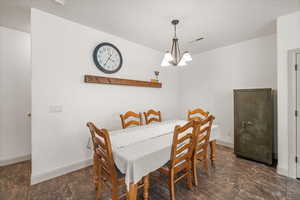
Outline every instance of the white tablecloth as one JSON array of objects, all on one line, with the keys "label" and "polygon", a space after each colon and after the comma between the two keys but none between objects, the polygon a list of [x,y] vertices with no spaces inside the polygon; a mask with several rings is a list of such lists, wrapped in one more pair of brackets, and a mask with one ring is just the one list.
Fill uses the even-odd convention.
[{"label": "white tablecloth", "polygon": [[[184,120],[171,120],[158,123],[148,125],[118,130],[110,132],[110,137],[112,145],[112,149],[115,163],[118,168],[121,172],[125,174],[125,181],[129,189],[130,183],[136,183],[141,180],[142,177],[154,171],[162,166],[169,161],[172,143],[173,132],[175,125],[182,125],[188,122]],[[211,140],[215,139],[215,138],[218,133],[219,129],[217,125],[213,125],[212,129]]]}]

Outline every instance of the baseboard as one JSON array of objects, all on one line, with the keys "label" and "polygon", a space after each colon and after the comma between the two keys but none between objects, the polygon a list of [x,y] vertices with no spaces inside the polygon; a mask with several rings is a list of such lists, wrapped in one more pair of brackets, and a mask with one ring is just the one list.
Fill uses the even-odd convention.
[{"label": "baseboard", "polygon": [[43,173],[34,175],[32,173],[31,178],[31,185],[32,185],[48,180],[74,171],[90,166],[93,164],[93,160],[91,158],[86,160],[85,160],[66,166],[59,168]]},{"label": "baseboard", "polygon": [[228,147],[233,149],[234,148],[234,144],[232,143],[220,140],[217,140],[217,144]]},{"label": "baseboard", "polygon": [[277,173],[284,176],[289,177],[288,169],[277,167]]},{"label": "baseboard", "polygon": [[0,159],[0,167],[13,164],[20,162],[27,161],[25,160],[29,160],[31,159],[31,155],[30,154],[28,155],[20,156],[12,158],[6,159]]}]

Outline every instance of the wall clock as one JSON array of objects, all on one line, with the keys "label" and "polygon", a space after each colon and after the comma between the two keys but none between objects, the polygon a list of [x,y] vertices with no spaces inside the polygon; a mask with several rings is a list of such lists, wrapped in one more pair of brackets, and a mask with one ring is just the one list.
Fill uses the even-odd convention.
[{"label": "wall clock", "polygon": [[122,57],[121,53],[117,47],[110,43],[105,42],[105,43],[98,44],[94,50],[93,55],[94,62],[98,69],[105,73],[110,74],[115,73],[121,69],[123,60]]}]

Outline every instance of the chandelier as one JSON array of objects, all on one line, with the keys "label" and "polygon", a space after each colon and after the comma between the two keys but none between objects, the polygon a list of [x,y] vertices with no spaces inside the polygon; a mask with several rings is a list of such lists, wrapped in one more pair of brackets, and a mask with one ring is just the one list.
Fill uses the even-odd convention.
[{"label": "chandelier", "polygon": [[186,51],[181,55],[179,47],[179,41],[176,34],[176,26],[179,22],[179,20],[172,20],[171,22],[174,27],[174,36],[172,40],[172,44],[171,51],[167,51],[165,54],[161,64],[162,67],[171,66],[169,65],[178,66],[186,66],[188,62],[192,61],[192,58],[189,52],[187,51]]}]

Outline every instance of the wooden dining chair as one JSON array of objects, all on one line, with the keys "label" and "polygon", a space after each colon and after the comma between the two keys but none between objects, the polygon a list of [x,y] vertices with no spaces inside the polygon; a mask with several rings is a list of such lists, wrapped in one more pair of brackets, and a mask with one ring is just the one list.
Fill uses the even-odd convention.
[{"label": "wooden dining chair", "polygon": [[[193,120],[202,120],[208,117],[209,116],[209,112],[207,112],[200,108],[197,108],[197,109],[190,111],[192,110],[188,110],[188,115],[187,117],[188,121]],[[216,158],[216,140],[211,140],[209,143],[211,152],[210,154],[210,158],[213,164]]]},{"label": "wooden dining chair", "polygon": [[192,110],[193,111],[189,110],[188,109],[188,114],[187,119],[188,121],[195,120],[199,120],[207,118],[209,116],[209,112],[207,112],[200,108],[199,108]]},{"label": "wooden dining chair", "polygon": [[161,119],[161,113],[160,111],[156,111],[152,109],[151,109],[146,112],[144,112],[144,113],[146,124],[150,124],[152,122],[157,121],[155,122],[159,122],[163,121]]},{"label": "wooden dining chair", "polygon": [[194,147],[195,136],[200,123],[195,121],[191,121],[186,124],[182,126],[177,125],[174,130],[172,147],[171,152],[170,161],[163,167],[157,170],[167,176],[168,176],[168,181],[171,200],[175,200],[175,183],[182,179],[182,178],[186,178],[188,187],[190,190],[192,187],[192,158]]},{"label": "wooden dining chair", "polygon": [[215,118],[214,116],[210,115],[205,119],[201,121],[200,122],[200,127],[197,132],[196,135],[194,145],[195,143],[194,148],[192,161],[193,169],[193,175],[194,183],[197,187],[198,184],[197,175],[197,162],[199,161],[203,163],[204,165],[204,170],[208,175],[208,150],[209,140],[211,132],[212,124]]},{"label": "wooden dining chair", "polygon": [[[122,124],[122,128],[124,129],[128,127],[133,125],[138,126],[139,126],[143,125],[142,121],[142,117],[141,113],[136,113],[132,111],[129,111],[124,114],[121,114],[120,116]],[[135,118],[133,119],[126,120],[129,118]]]},{"label": "wooden dining chair", "polygon": [[[111,194],[112,200],[116,200],[120,198],[127,197],[128,199],[128,193],[126,192],[120,195],[119,194],[119,188],[125,185],[125,176],[119,171],[115,165],[113,158],[111,143],[108,131],[105,129],[99,129],[92,123],[88,121],[87,125],[90,131],[92,137],[94,153],[94,162],[93,166],[94,172],[94,180],[96,191],[96,200],[100,199],[101,194],[104,190],[104,186],[111,190]],[[142,181],[138,186],[138,188],[144,187],[144,199],[148,199],[149,195],[148,193],[149,183],[149,177],[145,176]]]}]

